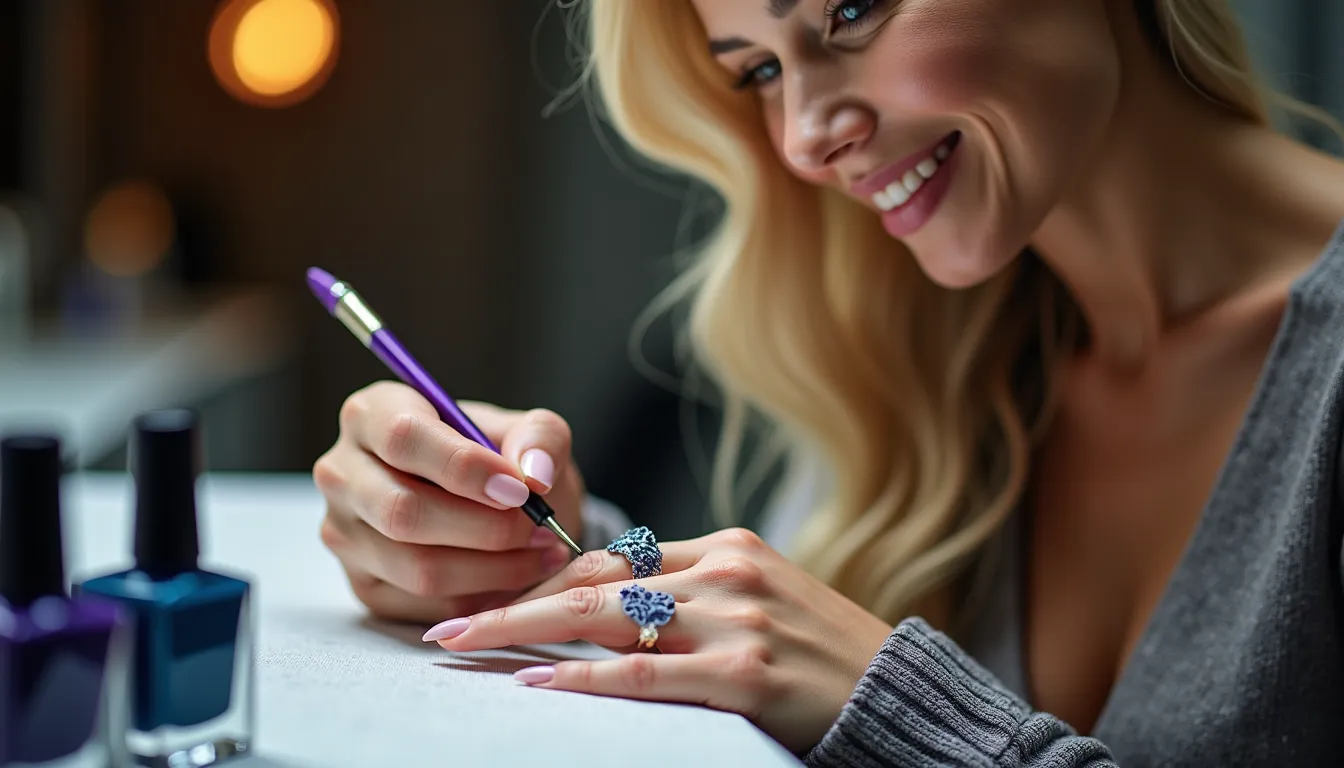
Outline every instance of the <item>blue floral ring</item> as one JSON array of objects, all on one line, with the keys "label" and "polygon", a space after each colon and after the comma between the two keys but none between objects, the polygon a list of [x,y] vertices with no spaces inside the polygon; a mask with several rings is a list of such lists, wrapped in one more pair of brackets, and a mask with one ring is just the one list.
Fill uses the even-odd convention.
[{"label": "blue floral ring", "polygon": [[637,579],[662,574],[662,554],[652,531],[646,527],[641,526],[628,530],[614,540],[606,547],[607,551],[623,555],[631,564],[633,577]]},{"label": "blue floral ring", "polygon": [[636,583],[621,589],[620,594],[624,614],[640,626],[638,645],[642,648],[652,648],[658,639],[657,627],[667,624],[675,614],[675,598],[670,594],[653,590],[648,590]]}]

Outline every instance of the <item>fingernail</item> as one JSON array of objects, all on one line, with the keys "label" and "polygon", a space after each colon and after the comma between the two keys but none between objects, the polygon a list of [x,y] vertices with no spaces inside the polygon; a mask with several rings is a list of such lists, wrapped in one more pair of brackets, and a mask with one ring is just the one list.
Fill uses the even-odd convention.
[{"label": "fingernail", "polygon": [[545,452],[539,449],[531,449],[524,453],[520,461],[520,467],[525,475],[543,484],[549,490],[554,482],[555,465],[551,457]]},{"label": "fingernail", "polygon": [[421,639],[425,642],[431,642],[455,638],[465,632],[471,622],[469,616],[445,621],[429,629]]},{"label": "fingernail", "polygon": [[555,543],[557,539],[554,533],[547,528],[538,526],[534,530],[528,543],[529,548],[541,548],[548,547]]},{"label": "fingernail", "polygon": [[521,669],[515,673],[514,677],[517,681],[531,685],[545,683],[553,679],[554,675],[554,667],[550,666],[540,666]]},{"label": "fingernail", "polygon": [[549,571],[557,570],[562,566],[568,564],[570,557],[570,550],[566,545],[562,544],[557,547],[543,553],[542,558],[542,565],[544,570]]},{"label": "fingernail", "polygon": [[490,477],[485,485],[485,494],[490,498],[500,504],[510,508],[520,507],[527,499],[530,492],[526,485],[522,481],[507,475],[497,474]]}]

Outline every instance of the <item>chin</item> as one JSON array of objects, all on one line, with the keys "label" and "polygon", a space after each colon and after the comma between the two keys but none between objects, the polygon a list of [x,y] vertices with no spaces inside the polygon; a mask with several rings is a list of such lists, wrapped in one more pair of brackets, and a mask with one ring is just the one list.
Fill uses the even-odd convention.
[{"label": "chin", "polygon": [[1002,250],[989,247],[930,246],[910,249],[921,269],[930,280],[941,287],[953,290],[972,288],[994,278],[1015,261],[1019,252]]}]

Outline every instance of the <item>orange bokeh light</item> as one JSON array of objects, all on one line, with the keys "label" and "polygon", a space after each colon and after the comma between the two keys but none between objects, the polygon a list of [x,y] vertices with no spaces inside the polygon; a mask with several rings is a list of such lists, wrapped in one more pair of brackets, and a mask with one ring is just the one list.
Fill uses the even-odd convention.
[{"label": "orange bokeh light", "polygon": [[112,187],[102,194],[88,214],[85,229],[85,247],[89,261],[108,274],[124,277],[137,276],[150,271],[163,261],[172,247],[175,237],[174,213],[168,198],[160,188],[146,181],[129,181]]},{"label": "orange bokeh light", "polygon": [[251,104],[274,107],[289,106],[308,98],[324,84],[335,64],[338,42],[338,16],[331,0],[226,0],[217,12],[209,33],[209,61],[218,81],[234,97]]}]

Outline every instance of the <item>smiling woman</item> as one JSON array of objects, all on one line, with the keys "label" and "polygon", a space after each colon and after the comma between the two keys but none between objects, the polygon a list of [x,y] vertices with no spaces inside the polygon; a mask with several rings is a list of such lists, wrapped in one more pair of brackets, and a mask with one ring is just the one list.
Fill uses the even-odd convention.
[{"label": "smiling woman", "polygon": [[[713,496],[728,525],[747,424],[763,420],[785,448],[790,480],[762,535],[732,527],[691,541],[659,541],[660,567],[635,574],[627,557],[604,549],[623,521],[585,497],[566,422],[552,412],[467,406],[500,454],[457,435],[410,389],[381,383],[351,395],[341,413],[341,436],[313,469],[329,505],[322,538],[343,562],[355,593],[379,615],[437,621],[423,637],[453,651],[584,639],[631,653],[519,671],[519,681],[544,688],[704,705],[740,713],[815,766],[1339,765],[1344,742],[1344,598],[1338,565],[1344,519],[1334,479],[1344,404],[1344,164],[1271,128],[1271,103],[1323,118],[1260,87],[1226,0],[589,0],[578,5],[591,38],[591,80],[612,124],[637,152],[709,184],[725,203],[716,233],[655,310],[689,299],[691,349],[724,391],[725,421]],[[571,563],[562,544],[509,511],[532,493],[542,494],[590,552]]]},{"label": "smiling woman", "polygon": [[[1233,565],[1230,551],[1202,553],[1218,562],[1177,567],[1199,521],[1210,528],[1233,490],[1215,485],[1230,450],[1245,449],[1271,406],[1246,411],[1262,374],[1299,376],[1310,392],[1325,392],[1335,369],[1296,370],[1274,334],[1297,300],[1341,261],[1334,235],[1344,214],[1344,167],[1272,130],[1271,106],[1331,122],[1322,112],[1285,100],[1259,84],[1229,5],[1221,0],[698,0],[658,3],[590,0],[591,74],[612,123],[633,149],[713,186],[726,205],[717,233],[667,299],[690,298],[692,348],[726,393],[726,428],[718,459],[716,500],[730,499],[741,433],[753,412],[767,417],[800,467],[819,454],[832,484],[811,508],[796,540],[795,562],[893,625],[915,613],[965,639],[999,637],[976,656],[1001,659],[1017,642],[1015,623],[985,627],[990,609],[973,587],[1009,576],[1019,587],[999,591],[1021,605],[1022,664],[1000,666],[1024,700],[1044,706],[1082,732],[1097,732],[1128,765],[1212,759],[1206,745],[1236,734],[1181,731],[1195,716],[1181,706],[1153,737],[1160,709],[1112,695],[1134,652],[1156,653],[1148,626],[1173,575]],[[1266,712],[1295,683],[1269,675],[1261,692],[1228,680],[1220,722],[1252,721],[1265,728],[1241,739],[1262,745],[1312,734],[1299,754],[1328,754],[1338,702],[1299,726],[1290,712]],[[984,678],[946,671],[964,698],[883,681],[881,666],[914,663],[880,655],[859,691],[884,691],[913,722],[890,726],[910,740],[973,739],[926,697],[951,696],[954,708],[982,714],[983,703],[963,700]],[[1333,619],[1336,587],[1314,550],[1304,554],[1321,598],[1312,607],[1332,674],[1344,675]],[[1022,575],[992,569],[994,555],[1022,556]],[[1188,629],[1198,637],[1238,618],[1225,615]],[[853,702],[849,728],[878,711]],[[1277,648],[1292,631],[1285,624],[1270,633]],[[1280,456],[1251,474],[1283,471]],[[1021,549],[1000,547],[1021,527]],[[1195,675],[1190,690],[1207,691],[1210,680]],[[1325,525],[1319,509],[1301,524]],[[1264,514],[1265,500],[1241,513]]]}]

